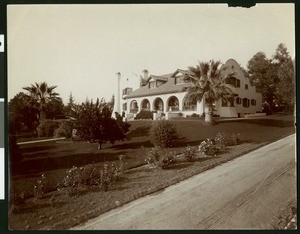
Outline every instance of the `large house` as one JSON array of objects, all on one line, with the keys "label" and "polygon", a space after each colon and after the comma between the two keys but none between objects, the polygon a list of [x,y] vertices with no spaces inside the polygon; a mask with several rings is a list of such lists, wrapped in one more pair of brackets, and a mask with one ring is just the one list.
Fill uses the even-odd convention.
[{"label": "large house", "polygon": [[[184,88],[192,84],[184,82],[183,75],[189,71],[178,69],[174,72],[169,74],[156,76],[157,75],[148,75],[148,71],[144,70],[144,76],[141,80],[140,88],[133,91],[132,88],[127,88],[123,89],[123,102],[122,104],[123,110],[127,119],[132,119],[136,114],[142,110],[154,111],[154,119],[160,118],[162,116],[167,119],[178,116],[182,116],[184,117],[195,113],[201,115],[205,111],[203,102],[190,102],[187,98],[187,92],[182,91]],[[214,115],[222,117],[244,117],[248,115],[255,115],[262,111],[262,95],[256,91],[256,88],[250,84],[249,80],[245,77],[243,72],[237,62],[230,58],[222,67],[222,73],[235,72],[235,78],[231,78],[226,81],[226,83],[230,84],[234,94],[234,98],[228,103],[218,100],[214,105]]]}]

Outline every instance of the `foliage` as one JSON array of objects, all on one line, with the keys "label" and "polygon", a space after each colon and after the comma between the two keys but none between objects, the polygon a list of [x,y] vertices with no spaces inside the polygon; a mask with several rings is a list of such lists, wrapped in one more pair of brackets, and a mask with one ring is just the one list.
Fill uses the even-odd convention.
[{"label": "foliage", "polygon": [[149,151],[146,154],[145,162],[151,167],[153,168],[157,168],[166,169],[170,167],[174,162],[174,158],[175,152],[166,152],[165,149],[157,146],[155,147],[154,147]]},{"label": "foliage", "polygon": [[215,144],[213,140],[209,139],[207,139],[203,141],[200,144],[199,148],[199,152],[200,152],[204,154],[212,156],[216,156],[216,154],[218,151],[218,149],[217,149]]},{"label": "foliage", "polygon": [[73,96],[72,97],[72,93],[70,93],[67,105],[65,106],[64,107],[64,115],[68,117],[74,117],[76,112],[77,105],[75,104],[75,100]]},{"label": "foliage", "polygon": [[12,164],[16,164],[22,161],[23,157],[18,145],[17,146],[16,136],[14,135],[9,135],[9,155],[10,163]]},{"label": "foliage", "polygon": [[232,97],[233,93],[228,84],[226,84],[226,79],[234,76],[234,73],[229,73],[225,74],[221,72],[220,65],[221,65],[220,61],[216,61],[212,61],[208,62],[201,62],[195,67],[189,67],[189,71],[184,75],[185,82],[191,82],[191,86],[183,88],[183,91],[187,91],[187,97],[191,102],[200,101],[204,100],[205,106],[206,104],[205,122],[212,124],[213,122],[212,118],[213,110],[213,105],[216,100],[222,99],[226,102]]},{"label": "foliage", "polygon": [[64,137],[69,139],[72,138],[72,132],[74,128],[74,122],[70,121],[64,121],[59,124],[59,128],[56,129],[54,134],[56,138],[60,137]]},{"label": "foliage", "polygon": [[8,105],[9,119],[9,133],[12,134],[16,134],[20,133],[23,128],[24,127],[25,127],[29,130],[33,130],[38,126],[34,124],[38,120],[37,116],[38,114],[38,110],[32,106],[28,104],[30,99],[27,95],[22,92],[21,92],[16,95],[10,100]]},{"label": "foliage", "polygon": [[292,111],[294,107],[295,101],[295,71],[294,64],[284,44],[280,43],[278,46],[272,59],[268,59],[263,52],[259,52],[254,55],[249,61],[247,65],[249,76],[250,81],[252,85],[255,85],[257,91],[262,93],[264,106],[264,111],[269,114],[273,112],[277,111],[278,107],[285,106],[287,111]]},{"label": "foliage", "polygon": [[125,134],[129,131],[130,124],[122,121],[122,118],[114,119],[111,116],[113,107],[109,103],[105,103],[103,99],[100,102],[98,98],[94,104],[92,100],[91,101],[87,101],[79,106],[78,107],[76,115],[75,127],[78,135],[81,139],[89,141],[94,141],[98,142],[99,146],[98,148],[101,149],[102,144],[108,141],[113,144],[116,140],[122,140],[125,138]]},{"label": "foliage", "polygon": [[46,178],[44,174],[39,178],[38,177],[36,184],[34,186],[34,198],[37,199],[41,199],[43,197],[45,184]]},{"label": "foliage", "polygon": [[37,132],[39,137],[53,137],[54,135],[54,133],[59,126],[59,122],[51,120],[42,120],[38,126],[37,128]]},{"label": "foliage", "polygon": [[234,145],[238,145],[240,142],[240,134],[238,133],[232,133],[231,138]]},{"label": "foliage", "polygon": [[151,140],[154,145],[155,146],[164,147],[162,148],[172,147],[176,146],[178,139],[178,135],[175,126],[172,122],[165,120],[161,120],[153,122],[152,126],[150,130],[150,134]]},{"label": "foliage", "polygon": [[120,178],[124,172],[125,168],[124,156],[120,155],[119,158],[119,162],[115,163],[109,163],[111,164],[106,163],[101,167],[94,164],[89,164],[83,167],[78,167],[74,166],[70,169],[66,171],[66,175],[63,179],[62,183],[58,186],[58,190],[61,194],[69,196],[77,196],[82,191],[89,187],[97,187],[106,191]]},{"label": "foliage", "polygon": [[194,162],[196,160],[196,156],[198,152],[198,149],[195,147],[187,146],[184,151],[184,156],[188,162]]},{"label": "foliage", "polygon": [[[32,106],[33,107],[37,110],[38,110],[38,119],[45,119],[47,116],[47,111],[49,111],[49,107],[51,110],[51,105],[55,105],[59,103],[62,103],[58,93],[54,92],[54,89],[58,86],[48,86],[47,82],[43,82],[39,84],[38,83],[32,84],[30,85],[32,86],[23,87],[24,90],[28,91],[28,96],[30,100],[29,99],[28,105]],[[55,104],[54,104],[55,102],[59,102]]]},{"label": "foliage", "polygon": [[139,112],[134,119],[136,120],[141,119],[153,119],[153,113],[151,111],[143,110]]},{"label": "foliage", "polygon": [[219,132],[220,133],[217,133],[214,139],[214,142],[218,151],[224,151],[226,147],[225,139],[225,135],[224,134]]},{"label": "foliage", "polygon": [[9,201],[10,205],[9,206],[9,212],[14,214],[21,210],[24,205],[25,205],[26,201],[25,195],[25,191],[21,191],[23,192],[19,193],[20,194],[14,193],[10,196]]},{"label": "foliage", "polygon": [[199,152],[200,152],[207,155],[214,156],[212,155],[216,156],[216,154],[225,150],[226,148],[225,135],[222,133],[217,133],[214,139],[207,139],[201,142],[199,148]]}]

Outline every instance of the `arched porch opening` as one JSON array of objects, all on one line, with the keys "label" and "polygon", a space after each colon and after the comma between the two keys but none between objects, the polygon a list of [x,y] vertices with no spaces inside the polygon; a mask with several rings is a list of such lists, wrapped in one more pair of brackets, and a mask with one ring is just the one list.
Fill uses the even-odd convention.
[{"label": "arched porch opening", "polygon": [[188,95],[186,95],[183,100],[183,111],[196,111],[197,109],[197,100],[190,100],[188,97]]},{"label": "arched porch opening", "polygon": [[130,104],[130,113],[137,113],[138,111],[138,104],[136,100],[133,100]]},{"label": "arched porch opening", "polygon": [[150,103],[148,99],[143,99],[141,103],[141,110],[146,111],[150,111]]},{"label": "arched porch opening", "polygon": [[179,111],[179,101],[177,97],[175,96],[171,96],[168,100],[167,105],[168,103],[167,108],[167,110],[170,111]]},{"label": "arched porch opening", "polygon": [[154,109],[155,111],[159,111],[163,112],[164,110],[164,104],[162,99],[160,98],[156,98],[153,103]]}]

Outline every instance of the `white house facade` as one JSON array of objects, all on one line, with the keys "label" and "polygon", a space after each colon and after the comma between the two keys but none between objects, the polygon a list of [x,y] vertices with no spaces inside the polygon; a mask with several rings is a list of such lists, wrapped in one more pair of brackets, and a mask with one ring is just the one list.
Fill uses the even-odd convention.
[{"label": "white house facade", "polygon": [[[132,88],[127,88],[123,90],[123,96],[122,111],[124,112],[127,119],[133,119],[135,115],[142,110],[146,110],[154,112],[154,119],[162,118],[171,119],[169,118],[181,116],[184,117],[194,114],[203,114],[205,110],[203,102],[189,102],[187,96],[187,92],[182,91],[184,87],[190,86],[192,84],[184,82],[183,75],[189,71],[178,69],[174,72],[169,74],[157,76],[153,75],[148,76],[147,70],[144,70],[144,77],[141,81],[140,88],[133,91]],[[221,117],[244,117],[248,115],[254,115],[262,111],[262,97],[261,93],[256,92],[256,88],[250,84],[249,80],[245,77],[243,72],[237,62],[230,58],[222,67],[222,72],[226,73],[231,72],[235,72],[235,78],[231,78],[225,82],[231,85],[234,97],[229,103],[225,103],[219,100],[215,103],[214,114]]]}]

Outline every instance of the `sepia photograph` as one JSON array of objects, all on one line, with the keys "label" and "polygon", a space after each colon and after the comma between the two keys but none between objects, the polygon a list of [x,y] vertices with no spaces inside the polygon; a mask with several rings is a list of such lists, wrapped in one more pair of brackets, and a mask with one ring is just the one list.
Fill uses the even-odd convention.
[{"label": "sepia photograph", "polygon": [[8,229],[13,230],[253,230],[297,230],[296,132],[295,7],[293,3],[268,3],[245,7],[231,7],[226,4],[45,4],[7,5],[7,100],[9,164],[8,173]]}]

